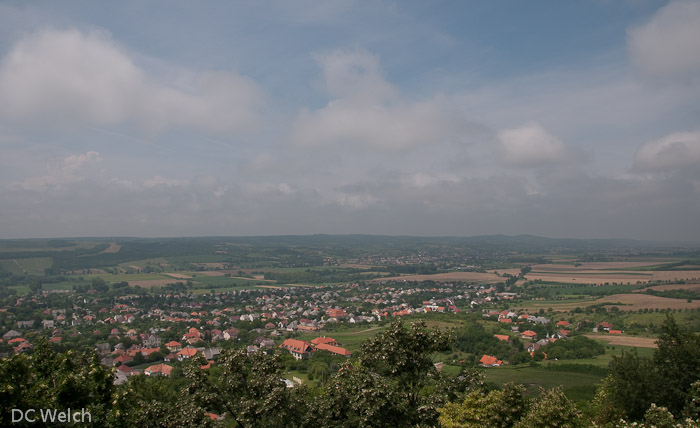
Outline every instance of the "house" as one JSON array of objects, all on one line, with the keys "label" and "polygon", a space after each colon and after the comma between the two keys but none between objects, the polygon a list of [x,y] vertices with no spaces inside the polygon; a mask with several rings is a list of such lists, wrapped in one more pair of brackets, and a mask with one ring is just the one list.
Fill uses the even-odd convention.
[{"label": "house", "polygon": [[504,363],[503,362],[495,357],[484,354],[480,360],[481,365],[484,367],[496,367],[500,366]]},{"label": "house", "polygon": [[239,330],[235,328],[231,328],[223,331],[223,336],[224,340],[227,340],[236,339],[239,333]]},{"label": "house", "polygon": [[25,341],[22,341],[18,346],[13,348],[14,353],[18,354],[26,352],[33,347],[32,346],[31,344]]},{"label": "house", "polygon": [[321,337],[318,337],[312,340],[311,343],[314,347],[320,344],[324,344],[336,346],[338,345],[337,340],[334,339],[330,337],[326,337],[325,336]]},{"label": "house", "polygon": [[537,333],[533,331],[529,330],[527,330],[521,334],[524,339],[528,339],[532,340],[536,339],[537,335]]},{"label": "house", "polygon": [[196,328],[192,327],[188,331],[182,338],[182,340],[184,340],[191,344],[198,342],[202,339],[200,331]]},{"label": "house", "polygon": [[614,334],[618,335],[622,334],[622,331],[620,330],[615,330],[611,329],[607,332],[609,332],[609,334]]},{"label": "house", "polygon": [[602,322],[597,325],[597,328],[602,329],[606,331],[608,331],[614,326],[610,323],[606,322]]},{"label": "house", "polygon": [[4,340],[8,340],[17,337],[21,337],[22,335],[21,333],[15,330],[11,330],[7,332],[2,336]]},{"label": "house", "polygon": [[166,342],[165,346],[169,351],[173,352],[177,352],[181,350],[182,348],[182,344],[176,341],[171,341],[167,343]]},{"label": "house", "polygon": [[171,374],[173,367],[166,364],[161,363],[147,367],[144,371],[144,375],[145,374],[149,376],[153,375],[168,376]]},{"label": "house", "polygon": [[212,360],[216,357],[221,353],[221,348],[217,347],[212,347],[208,348],[197,348],[197,351],[201,352],[207,360]]},{"label": "house", "polygon": [[127,375],[128,375],[132,374],[133,370],[132,368],[123,364],[118,367],[117,366],[117,371],[121,372]]},{"label": "house", "polygon": [[343,318],[348,316],[348,315],[344,309],[327,309],[326,312],[327,316],[331,318]]},{"label": "house", "polygon": [[18,328],[32,328],[34,325],[34,321],[32,320],[29,320],[25,321],[17,321],[17,324]]},{"label": "house", "polygon": [[261,341],[257,344],[262,348],[272,349],[275,347],[275,343],[272,339],[266,338]]},{"label": "house", "polygon": [[198,351],[195,347],[188,346],[178,352],[177,351],[178,359],[178,360],[182,361],[182,360],[190,358],[196,355]]},{"label": "house", "polygon": [[159,336],[154,334],[141,334],[141,339],[143,346],[148,347],[160,347],[161,343],[161,340]]},{"label": "house", "polygon": [[501,341],[507,342],[510,341],[510,337],[506,335],[504,335],[494,334],[494,337]]},{"label": "house", "polygon": [[54,328],[54,320],[42,320],[42,327],[46,329],[50,329]]},{"label": "house", "polygon": [[565,328],[570,326],[571,325],[568,321],[562,320],[563,321],[559,321],[555,324],[559,327],[561,327]]},{"label": "house", "polygon": [[147,357],[154,353],[159,352],[160,350],[160,348],[144,348],[142,349],[141,350],[141,354],[145,357]]},{"label": "house", "polygon": [[304,358],[308,358],[313,350],[311,344],[307,341],[303,341],[295,339],[286,339],[278,348],[286,349],[293,355],[295,359],[299,360]]},{"label": "house", "polygon": [[113,359],[113,363],[115,364],[119,364],[123,365],[128,362],[133,360],[133,357],[126,355],[121,355]]},{"label": "house", "polygon": [[111,352],[111,346],[110,344],[105,342],[106,343],[100,343],[96,344],[95,349],[96,347],[96,351],[99,355],[106,354],[107,354]]},{"label": "house", "polygon": [[348,357],[352,354],[350,351],[344,348],[327,344],[321,343],[316,346],[316,350],[324,350],[330,352],[334,354],[343,356]]}]

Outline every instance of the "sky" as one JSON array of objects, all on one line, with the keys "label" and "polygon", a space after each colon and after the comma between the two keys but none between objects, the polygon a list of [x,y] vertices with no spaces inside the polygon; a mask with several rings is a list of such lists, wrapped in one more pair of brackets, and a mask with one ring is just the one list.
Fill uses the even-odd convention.
[{"label": "sky", "polygon": [[454,236],[530,234],[557,237],[700,241],[700,1],[606,0],[574,1],[309,1],[36,1],[0,1],[0,238],[108,236],[164,236],[316,234],[362,234]]}]

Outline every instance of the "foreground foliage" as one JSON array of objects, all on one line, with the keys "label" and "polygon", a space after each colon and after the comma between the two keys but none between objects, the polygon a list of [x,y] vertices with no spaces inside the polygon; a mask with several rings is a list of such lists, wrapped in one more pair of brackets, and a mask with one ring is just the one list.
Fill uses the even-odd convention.
[{"label": "foreground foliage", "polygon": [[507,384],[502,389],[489,389],[483,382],[480,372],[468,370],[455,377],[439,374],[433,364],[434,355],[450,349],[453,337],[449,332],[427,329],[424,323],[415,323],[407,327],[398,319],[382,333],[364,343],[358,361],[344,365],[325,382],[317,386],[288,388],[283,381],[284,366],[279,356],[260,353],[249,356],[242,350],[224,350],[213,370],[202,370],[203,359],[191,358],[169,378],[136,376],[124,385],[114,387],[112,370],[100,365],[96,355],[76,352],[57,353],[45,342],[38,343],[32,355],[16,355],[0,361],[0,425],[9,426],[12,409],[85,409],[91,413],[94,427],[138,426],[146,428],[226,426],[235,427],[377,427],[440,426],[452,428],[531,428],[595,426],[613,428],[642,427],[697,427],[700,414],[700,339],[689,330],[681,328],[669,316],[659,339],[659,348],[649,360],[632,353],[612,360],[609,375],[600,387],[588,414],[584,415],[559,389],[541,390],[536,398],[525,398],[523,386]]}]

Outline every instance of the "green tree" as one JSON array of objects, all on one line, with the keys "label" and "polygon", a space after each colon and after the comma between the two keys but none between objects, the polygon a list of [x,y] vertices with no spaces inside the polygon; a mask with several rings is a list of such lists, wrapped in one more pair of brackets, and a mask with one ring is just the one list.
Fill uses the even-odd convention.
[{"label": "green tree", "polygon": [[541,390],[538,398],[534,400],[529,410],[520,420],[515,426],[515,428],[576,428],[586,426],[582,415],[574,403],[566,397],[560,388],[556,388],[549,390]]},{"label": "green tree", "polygon": [[107,422],[107,415],[111,406],[111,396],[113,389],[113,376],[110,370],[101,365],[95,352],[83,353],[70,350],[65,353],[56,353],[44,339],[39,339],[32,355],[15,355],[7,359],[0,360],[0,425],[10,426],[12,409],[57,409],[61,411],[65,409],[85,409],[90,412],[94,426],[105,426]]},{"label": "green tree", "polygon": [[487,394],[480,391],[474,391],[466,395],[462,403],[448,403],[445,407],[440,409],[439,423],[446,428],[510,428],[520,420],[527,408],[527,403],[523,395],[524,387],[520,385],[509,384],[504,385],[503,389],[491,391]]},{"label": "green tree", "polygon": [[664,406],[675,415],[680,415],[693,383],[700,380],[700,337],[688,328],[684,328],[678,325],[672,316],[668,314],[662,328],[662,332],[657,341],[658,349],[654,352],[653,363],[655,370],[654,400],[656,404]]},{"label": "green tree", "polygon": [[249,357],[244,350],[226,350],[221,353],[217,362],[220,374],[214,377],[208,377],[206,371],[199,368],[205,362],[203,357],[191,358],[183,368],[183,374],[189,382],[185,392],[194,403],[215,413],[225,413],[241,427],[263,427],[300,426],[309,415],[304,387],[287,388],[283,380],[282,365],[277,357],[259,353]]},{"label": "green tree", "polygon": [[444,403],[435,402],[433,397],[421,394],[422,389],[434,381],[437,374],[432,358],[435,353],[449,351],[452,338],[451,335],[437,329],[428,331],[424,322],[412,323],[409,328],[404,328],[402,321],[398,319],[390,324],[387,330],[363,343],[359,360],[361,365],[375,375],[383,377],[396,387],[397,397],[401,402],[399,406],[404,410],[401,421],[404,426],[419,424],[435,424],[438,415],[437,408]]}]

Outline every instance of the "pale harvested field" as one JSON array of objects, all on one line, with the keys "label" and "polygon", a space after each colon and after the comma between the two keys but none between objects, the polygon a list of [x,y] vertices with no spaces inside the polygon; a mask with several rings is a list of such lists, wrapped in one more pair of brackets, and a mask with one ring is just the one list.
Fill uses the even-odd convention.
[{"label": "pale harvested field", "polygon": [[111,242],[108,247],[104,250],[99,253],[118,253],[121,248],[122,247],[118,244],[113,242]]},{"label": "pale harvested field", "polygon": [[409,275],[385,278],[377,279],[373,281],[385,281],[390,280],[403,281],[440,281],[489,282],[499,282],[504,281],[504,279],[492,273],[468,272],[450,272],[448,273],[444,273],[429,275]]},{"label": "pale harvested field", "polygon": [[129,265],[128,267],[135,270],[140,272],[142,268],[140,266],[134,265]]},{"label": "pale harvested field", "polygon": [[634,292],[644,292],[647,290],[661,291],[676,290],[687,290],[700,291],[700,283],[687,283],[685,284],[667,284],[652,286],[637,290],[634,290]]},{"label": "pale harvested field", "polygon": [[610,345],[629,346],[633,347],[656,348],[658,347],[656,343],[657,339],[651,338],[638,337],[622,335],[603,335],[587,334],[586,337],[597,340],[604,340]]},{"label": "pale harvested field", "polygon": [[532,270],[541,271],[565,271],[569,272],[583,270],[624,269],[657,265],[670,262],[667,260],[655,260],[657,261],[635,262],[598,262],[582,263],[578,266],[561,264],[542,264],[532,265]]},{"label": "pale harvested field", "polygon": [[646,282],[653,279],[653,275],[631,275],[623,273],[607,272],[599,272],[586,274],[582,272],[543,273],[531,273],[526,274],[527,280],[534,280],[538,279],[544,281],[578,284],[590,284],[621,283],[629,283],[634,284],[638,281]]},{"label": "pale harvested field", "polygon": [[[628,294],[619,294],[593,299],[585,299],[573,301],[551,302],[553,301],[538,301],[524,302],[518,305],[515,309],[526,311],[531,311],[550,308],[555,311],[570,311],[577,307],[583,308],[596,304],[607,303],[612,304],[606,307],[616,307],[623,311],[635,311],[646,308],[653,309],[664,309],[668,308],[675,309],[693,309],[700,308],[700,301],[696,300],[689,303],[683,299],[676,299],[654,296],[641,293],[630,293]],[[620,303],[620,305],[616,305],[612,303]]]},{"label": "pale harvested field", "polygon": [[181,279],[192,279],[193,277],[188,275],[175,273],[163,273],[163,274],[174,278]]},{"label": "pale harvested field", "polygon": [[668,280],[681,279],[700,280],[700,270],[695,270],[691,271],[655,271],[653,278],[655,280]]},{"label": "pale harvested field", "polygon": [[652,309],[662,309],[669,308],[673,309],[700,308],[700,301],[694,301],[689,303],[685,300],[668,298],[636,293],[637,294],[618,294],[604,297],[595,300],[595,303],[615,303],[619,302],[624,305],[617,306],[620,310],[625,311],[635,310],[647,308]]},{"label": "pale harvested field", "polygon": [[156,279],[154,280],[138,280],[128,281],[130,286],[138,285],[142,287],[153,287],[162,286],[175,283],[176,281],[173,279]]}]

